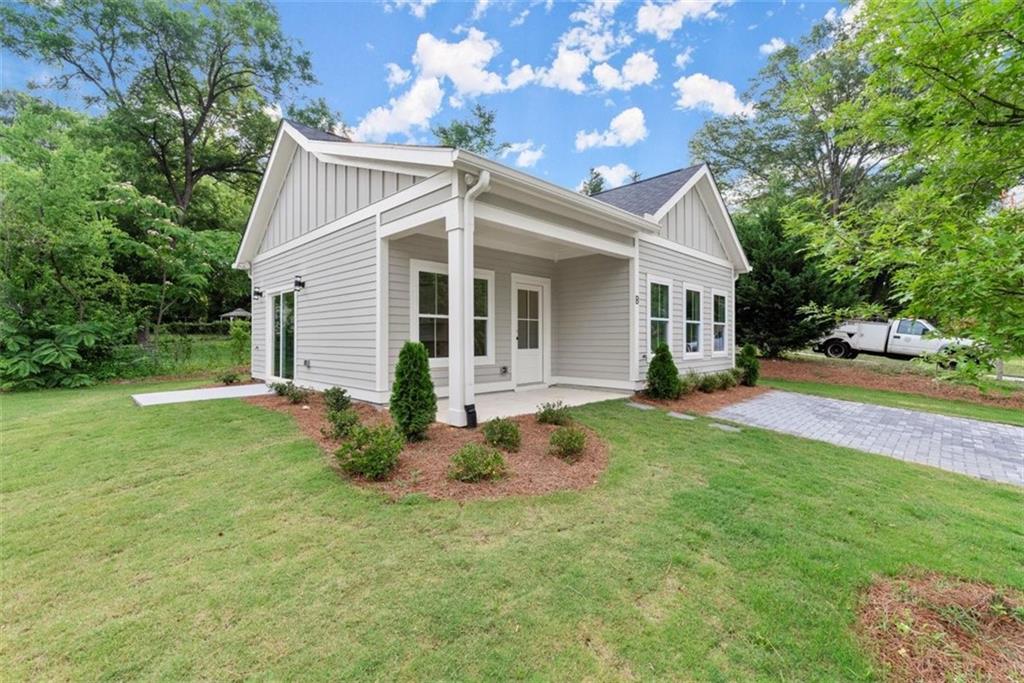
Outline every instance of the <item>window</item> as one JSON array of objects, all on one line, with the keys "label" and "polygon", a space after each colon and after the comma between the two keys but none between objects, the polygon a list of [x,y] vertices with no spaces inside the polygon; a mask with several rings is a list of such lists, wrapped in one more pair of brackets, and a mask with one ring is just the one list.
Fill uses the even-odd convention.
[{"label": "window", "polygon": [[920,336],[927,333],[928,329],[922,322],[917,320],[904,319],[899,322],[897,331],[899,334],[916,335]]},{"label": "window", "polygon": [[[410,267],[411,276],[416,290],[411,293],[411,336],[426,347],[432,366],[446,365],[450,350],[449,327],[448,273],[446,264],[412,260]],[[492,271],[477,270],[473,283],[473,353],[478,364],[493,363],[494,333],[494,276]]]},{"label": "window", "polygon": [[689,288],[685,289],[685,334],[684,357],[700,355],[701,349],[702,324],[701,319],[701,291]]},{"label": "window", "polygon": [[726,345],[727,301],[725,295],[713,292],[713,354],[726,354]]},{"label": "window", "polygon": [[667,344],[671,349],[671,285],[669,281],[648,277],[649,301],[648,317],[649,321],[649,350],[654,353],[660,344]]}]

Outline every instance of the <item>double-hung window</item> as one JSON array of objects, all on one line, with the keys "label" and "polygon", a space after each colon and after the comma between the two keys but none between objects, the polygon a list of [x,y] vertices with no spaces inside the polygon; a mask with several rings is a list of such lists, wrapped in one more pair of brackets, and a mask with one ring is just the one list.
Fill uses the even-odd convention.
[{"label": "double-hung window", "polygon": [[727,299],[725,294],[712,291],[713,303],[713,345],[712,349],[713,355],[725,355],[727,347]]},{"label": "double-hung window", "polygon": [[685,287],[685,325],[684,357],[695,357],[702,355],[702,294],[700,290]]},{"label": "double-hung window", "polygon": [[[410,266],[412,289],[410,300],[410,324],[411,338],[424,344],[432,366],[447,366],[450,348],[449,329],[448,271],[446,264],[412,260]],[[473,284],[473,352],[476,364],[490,364],[494,362],[494,271],[476,270]]]},{"label": "double-hung window", "polygon": [[667,344],[671,349],[671,284],[669,280],[649,276],[648,280],[649,300],[648,314],[649,322],[649,349],[653,354],[661,344]]}]

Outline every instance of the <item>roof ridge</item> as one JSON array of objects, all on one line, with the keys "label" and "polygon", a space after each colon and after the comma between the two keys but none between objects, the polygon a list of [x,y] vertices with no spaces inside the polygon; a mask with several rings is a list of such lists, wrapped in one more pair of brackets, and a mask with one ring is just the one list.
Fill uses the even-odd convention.
[{"label": "roof ridge", "polygon": [[595,197],[605,193],[627,188],[653,180],[672,174],[697,168],[706,164],[706,162],[702,162],[697,164],[668,171],[630,183],[617,186],[591,195]]}]

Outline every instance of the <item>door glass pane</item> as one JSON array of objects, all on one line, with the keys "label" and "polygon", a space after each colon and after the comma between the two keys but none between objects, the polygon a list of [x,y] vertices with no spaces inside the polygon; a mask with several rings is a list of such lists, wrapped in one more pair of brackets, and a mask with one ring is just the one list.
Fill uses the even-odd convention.
[{"label": "door glass pane", "polygon": [[898,330],[897,330],[899,334],[911,334],[912,325],[912,321],[908,320],[901,320],[898,326]]},{"label": "door glass pane", "polygon": [[487,356],[487,320],[474,320],[474,356]]},{"label": "door glass pane", "polygon": [[517,326],[517,349],[527,349],[531,348],[529,345],[529,321],[519,318]]},{"label": "door glass pane", "polygon": [[529,327],[529,349],[539,349],[539,321],[535,320],[528,321]]},{"label": "door glass pane", "polygon": [[474,316],[479,317],[488,317],[488,281],[485,279],[474,279]]},{"label": "door glass pane", "polygon": [[273,367],[273,375],[276,377],[281,377],[281,295],[274,295],[272,298],[273,305],[272,324],[274,345],[272,349]]},{"label": "door glass pane", "polygon": [[529,317],[532,319],[539,319],[539,292],[535,291],[528,291],[529,309]]},{"label": "door glass pane", "polygon": [[288,292],[282,295],[282,357],[282,372],[281,377],[287,379],[293,379],[294,373],[294,292]]},{"label": "door glass pane", "polygon": [[527,302],[529,291],[520,289],[517,292],[517,316],[520,318],[528,318],[528,304]]}]

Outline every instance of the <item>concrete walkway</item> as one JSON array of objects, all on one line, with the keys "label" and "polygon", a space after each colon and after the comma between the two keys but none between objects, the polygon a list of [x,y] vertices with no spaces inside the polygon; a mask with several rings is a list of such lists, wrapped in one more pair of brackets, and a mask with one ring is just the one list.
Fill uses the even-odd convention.
[{"label": "concrete walkway", "polygon": [[264,383],[196,389],[145,393],[131,395],[134,402],[140,406],[148,406],[243,397],[258,396],[272,393],[271,389]]},{"label": "concrete walkway", "polygon": [[984,479],[1024,486],[1024,428],[923,412],[839,400],[781,391],[771,391],[755,398],[715,411],[713,417],[800,436],[943,469]]}]

